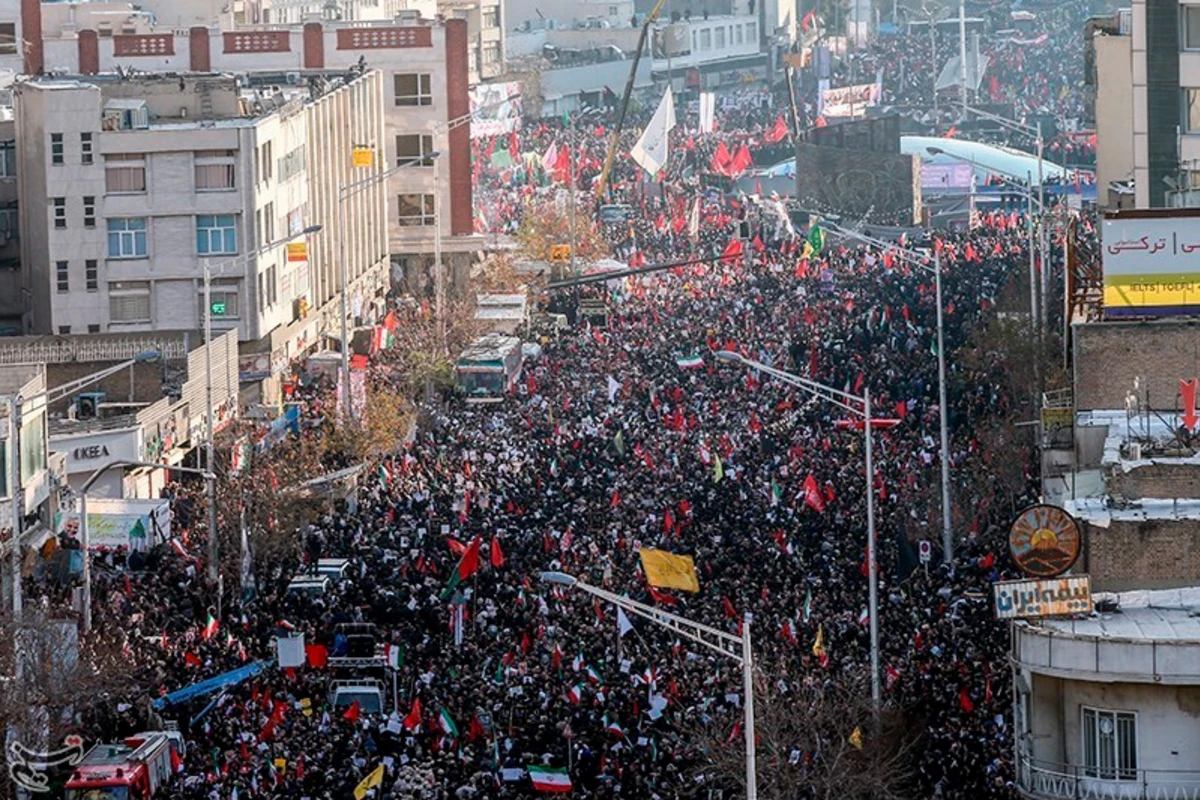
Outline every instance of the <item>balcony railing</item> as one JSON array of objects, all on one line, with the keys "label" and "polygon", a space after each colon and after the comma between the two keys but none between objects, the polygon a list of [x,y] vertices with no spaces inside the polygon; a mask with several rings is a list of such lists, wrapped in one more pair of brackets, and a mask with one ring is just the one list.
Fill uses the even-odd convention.
[{"label": "balcony railing", "polygon": [[[1018,771],[1018,784],[1024,796],[1057,800],[1069,798],[1076,800],[1200,800],[1200,771],[1132,770],[1112,770],[1107,773],[1112,778],[1100,777],[1105,771],[1089,770],[1077,765],[1067,765],[1021,758]],[[1123,779],[1117,781],[1116,774],[1121,774]]]}]

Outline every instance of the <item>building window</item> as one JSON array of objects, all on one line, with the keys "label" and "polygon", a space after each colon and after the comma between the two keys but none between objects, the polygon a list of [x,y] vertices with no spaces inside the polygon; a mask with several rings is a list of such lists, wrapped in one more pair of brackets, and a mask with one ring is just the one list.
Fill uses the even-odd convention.
[{"label": "building window", "polygon": [[740,45],[744,43],[743,32],[743,27],[739,25],[735,25],[731,28],[735,32],[736,44]]},{"label": "building window", "polygon": [[259,247],[266,247],[275,241],[275,220],[273,202],[267,204],[256,212],[255,226],[257,241]]},{"label": "building window", "polygon": [[1101,780],[1137,780],[1137,756],[1136,713],[1113,711],[1083,707],[1083,731],[1084,775]]},{"label": "building window", "polygon": [[199,255],[232,254],[237,253],[236,217],[232,215],[198,215],[196,219],[197,243],[197,251]]},{"label": "building window", "polygon": [[115,323],[147,323],[151,321],[150,282],[146,281],[109,282],[110,322]]},{"label": "building window", "polygon": [[59,335],[70,335],[71,331],[71,326],[67,325],[59,326]]},{"label": "building window", "polygon": [[67,227],[66,206],[65,198],[60,197],[52,198],[54,226],[55,229],[64,229]]},{"label": "building window", "polygon": [[58,293],[65,293],[69,292],[69,261],[56,261],[56,285]]},{"label": "building window", "polygon": [[17,48],[16,27],[16,23],[0,23],[0,55],[16,55],[18,51]]},{"label": "building window", "polygon": [[114,194],[133,193],[144,193],[146,189],[145,162],[144,156],[140,154],[117,154],[105,156],[105,166],[106,192]]},{"label": "building window", "polygon": [[431,226],[435,223],[434,212],[434,194],[407,194],[398,196],[398,221],[401,226]]},{"label": "building window", "polygon": [[758,38],[757,31],[757,22],[746,23],[746,39],[748,43],[756,43]]},{"label": "building window", "polygon": [[433,139],[432,135],[409,134],[396,136],[396,165],[402,167],[433,167],[433,157],[429,154],[433,153]]},{"label": "building window", "polygon": [[1189,50],[1200,49],[1200,6],[1185,5],[1181,7],[1182,18],[1182,36],[1184,49]]},{"label": "building window", "polygon": [[718,27],[714,29],[714,48],[720,50],[725,48],[725,37],[726,31],[724,27]]},{"label": "building window", "polygon": [[108,257],[112,259],[133,258],[143,258],[147,256],[147,223],[146,218],[113,218],[107,220],[108,252]]},{"label": "building window", "polygon": [[406,73],[394,75],[394,102],[396,106],[432,106],[432,96],[431,75],[424,73]]},{"label": "building window", "polygon": [[98,290],[98,261],[95,259],[87,259],[85,262],[85,280],[87,292],[93,292]]},{"label": "building window", "polygon": [[239,318],[240,309],[238,288],[236,284],[222,284],[214,283],[211,287],[209,293],[209,304],[206,312],[204,301],[204,294],[202,290],[199,299],[201,319],[208,313],[213,319],[226,320],[234,320]]},{"label": "building window", "polygon": [[83,196],[83,214],[84,226],[87,228],[93,228],[96,226],[95,205],[95,196]]},{"label": "building window", "polygon": [[64,164],[64,145],[62,133],[50,133],[51,145],[51,159],[53,165],[60,165]]},{"label": "building window", "polygon": [[93,163],[93,135],[89,132],[80,133],[81,145],[81,163],[85,165],[89,165]]},{"label": "building window", "polygon": [[235,175],[235,165],[233,159],[217,159],[201,158],[197,152],[194,170],[196,191],[217,191],[232,190],[236,188]]},{"label": "building window", "polygon": [[88,324],[87,329],[88,334],[95,334],[100,333],[100,324]]},{"label": "building window", "polygon": [[19,239],[18,213],[16,208],[4,208],[0,210],[0,245],[9,240],[15,240]]},{"label": "building window", "polygon": [[485,29],[490,28],[495,28],[499,27],[499,8],[496,6],[492,6],[483,9],[481,27]]},{"label": "building window", "polygon": [[15,140],[9,140],[0,142],[0,178],[15,178],[17,175],[17,170]]},{"label": "building window", "polygon": [[273,174],[273,150],[271,142],[267,142],[255,150],[255,163],[256,183],[270,182]]},{"label": "building window", "polygon": [[260,313],[274,306],[278,300],[278,284],[277,267],[273,264],[264,272],[258,274],[258,304]]},{"label": "building window", "polygon": [[706,28],[699,31],[700,36],[699,39],[700,45],[699,49],[702,51],[709,51],[712,47],[712,30]]},{"label": "building window", "polygon": [[497,42],[486,42],[483,48],[483,61],[485,65],[496,64],[500,62],[500,44]]}]

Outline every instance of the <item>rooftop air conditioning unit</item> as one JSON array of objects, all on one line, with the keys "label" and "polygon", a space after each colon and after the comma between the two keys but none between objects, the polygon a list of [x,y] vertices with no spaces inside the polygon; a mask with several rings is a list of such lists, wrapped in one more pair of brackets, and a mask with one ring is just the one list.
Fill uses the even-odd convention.
[{"label": "rooftop air conditioning unit", "polygon": [[286,72],[286,83],[291,86],[298,86],[301,82],[301,74],[298,72]]}]

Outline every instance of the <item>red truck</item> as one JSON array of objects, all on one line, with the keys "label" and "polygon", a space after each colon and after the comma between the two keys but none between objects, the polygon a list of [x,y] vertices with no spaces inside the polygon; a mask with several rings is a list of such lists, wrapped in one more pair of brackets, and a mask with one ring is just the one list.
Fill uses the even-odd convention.
[{"label": "red truck", "polygon": [[93,747],[76,767],[65,785],[65,800],[146,800],[160,795],[160,791],[169,782],[183,751],[183,741],[179,732],[144,732],[127,738],[122,743],[100,744]]}]

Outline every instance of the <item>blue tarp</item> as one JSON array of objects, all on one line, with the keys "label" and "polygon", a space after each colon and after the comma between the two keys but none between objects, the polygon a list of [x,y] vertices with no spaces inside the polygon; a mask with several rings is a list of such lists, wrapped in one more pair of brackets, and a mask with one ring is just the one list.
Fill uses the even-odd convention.
[{"label": "blue tarp", "polygon": [[237,684],[259,673],[269,665],[270,661],[260,661],[200,682],[168,694],[152,702],[153,707],[160,709],[169,704],[174,705],[218,690],[224,687]]}]

